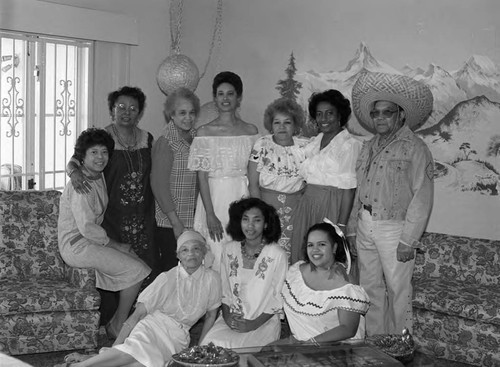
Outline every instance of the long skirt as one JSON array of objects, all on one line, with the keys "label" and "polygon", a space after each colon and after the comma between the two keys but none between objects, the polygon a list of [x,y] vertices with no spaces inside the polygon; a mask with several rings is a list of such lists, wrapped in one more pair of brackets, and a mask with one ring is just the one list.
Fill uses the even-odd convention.
[{"label": "long skirt", "polygon": [[278,242],[281,247],[286,251],[290,262],[291,257],[291,238],[293,231],[293,222],[298,204],[303,194],[304,190],[293,193],[285,193],[273,190],[267,189],[261,187],[260,190],[262,200],[276,209],[280,219],[281,227],[281,236]]},{"label": "long skirt", "polygon": [[309,228],[314,224],[322,222],[325,217],[334,223],[338,222],[342,197],[342,190],[335,187],[319,185],[308,184],[303,195],[300,200],[296,210],[296,214],[293,220],[293,231],[291,239],[291,264],[304,259],[305,236]]},{"label": "long skirt", "polygon": [[207,222],[207,218],[201,195],[198,195],[197,203],[194,220],[194,229],[204,236],[209,246],[209,253],[205,258],[205,266],[210,266],[215,271],[220,272],[220,263],[223,245],[232,240],[231,236],[226,232],[226,227],[229,222],[229,215],[228,210],[231,203],[248,196],[248,180],[246,176],[226,177],[209,177],[209,184],[211,199],[215,214],[221,223],[223,228],[223,237],[221,241],[215,241],[210,238]]}]

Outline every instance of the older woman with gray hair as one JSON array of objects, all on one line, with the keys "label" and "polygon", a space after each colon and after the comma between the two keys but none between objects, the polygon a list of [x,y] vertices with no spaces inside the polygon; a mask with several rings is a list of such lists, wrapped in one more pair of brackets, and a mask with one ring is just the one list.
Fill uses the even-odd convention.
[{"label": "older woman with gray hair", "polygon": [[190,341],[189,329],[205,314],[200,340],[205,336],[214,323],[218,309],[221,304],[221,285],[220,276],[214,271],[204,267],[203,260],[207,250],[205,238],[195,231],[184,231],[177,240],[177,256],[180,261],[179,265],[167,272],[162,273],[139,295],[135,311],[126,321],[112,348],[102,348],[99,354],[91,356],[73,353],[65,357],[66,366],[110,366],[163,366],[170,361],[173,354],[177,353],[188,346]]},{"label": "older woman with gray hair", "polygon": [[187,165],[191,144],[195,135],[194,124],[200,110],[200,103],[198,97],[190,90],[182,87],[169,94],[164,105],[164,113],[167,123],[163,134],[155,143],[152,150],[152,161],[151,184],[156,203],[156,226],[155,241],[160,251],[159,267],[163,271],[167,271],[176,265],[175,243],[180,234],[187,228],[192,228],[194,217],[197,192],[197,173],[188,169]]},{"label": "older woman with gray hair", "polygon": [[293,218],[295,214],[295,210],[302,195],[305,184],[305,180],[299,173],[300,166],[305,159],[304,147],[308,144],[308,139],[297,136],[305,120],[303,109],[295,102],[287,98],[279,98],[271,103],[266,109],[264,115],[264,127],[271,133],[258,139],[254,145],[250,155],[248,167],[249,190],[251,197],[256,197],[275,207],[280,218],[281,226],[281,237],[278,244],[287,252],[289,260],[291,251],[290,246],[290,240],[293,229]]}]

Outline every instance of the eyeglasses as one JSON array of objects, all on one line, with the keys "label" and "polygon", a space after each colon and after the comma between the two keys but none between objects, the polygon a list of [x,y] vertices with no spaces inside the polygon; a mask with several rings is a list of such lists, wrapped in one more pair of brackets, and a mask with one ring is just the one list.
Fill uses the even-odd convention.
[{"label": "eyeglasses", "polygon": [[370,111],[370,113],[369,114],[372,119],[375,119],[379,117],[386,118],[391,118],[394,114],[398,112],[400,110],[384,110],[378,111],[380,110],[373,110],[375,111]]},{"label": "eyeglasses", "polygon": [[124,104],[122,103],[118,103],[120,104],[115,105],[116,109],[120,112],[124,112],[128,110],[130,112],[138,112],[138,107],[134,105],[128,106],[128,107]]}]

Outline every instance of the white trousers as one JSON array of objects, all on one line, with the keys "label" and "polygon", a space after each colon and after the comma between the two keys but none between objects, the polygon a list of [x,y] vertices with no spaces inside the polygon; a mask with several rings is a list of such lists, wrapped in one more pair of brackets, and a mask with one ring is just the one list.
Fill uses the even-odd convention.
[{"label": "white trousers", "polygon": [[363,209],[358,213],[357,245],[360,279],[360,284],[368,294],[371,302],[366,317],[366,330],[368,336],[379,334],[400,334],[405,327],[412,333],[412,287],[411,282],[415,261],[401,262],[397,261],[397,249],[404,225],[404,221],[385,220],[381,221],[374,221],[370,213]]}]

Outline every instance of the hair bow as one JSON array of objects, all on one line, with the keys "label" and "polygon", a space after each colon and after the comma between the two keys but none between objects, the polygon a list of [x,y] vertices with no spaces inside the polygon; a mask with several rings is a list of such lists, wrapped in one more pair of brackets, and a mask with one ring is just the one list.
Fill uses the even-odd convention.
[{"label": "hair bow", "polygon": [[325,217],[322,222],[329,224],[334,228],[336,233],[342,240],[344,248],[346,255],[346,263],[347,261],[346,268],[347,274],[349,274],[351,269],[351,257],[349,247],[344,234],[343,232],[338,225],[335,224],[327,218]]}]

